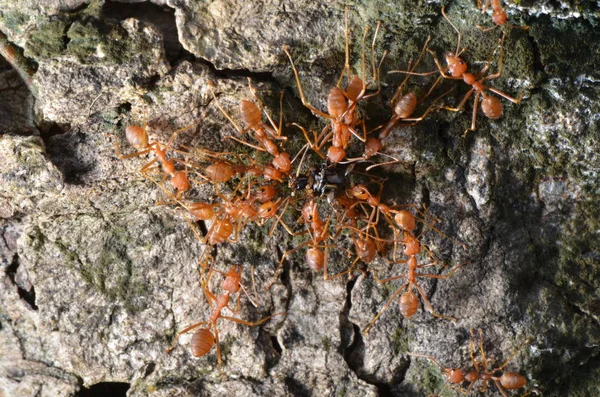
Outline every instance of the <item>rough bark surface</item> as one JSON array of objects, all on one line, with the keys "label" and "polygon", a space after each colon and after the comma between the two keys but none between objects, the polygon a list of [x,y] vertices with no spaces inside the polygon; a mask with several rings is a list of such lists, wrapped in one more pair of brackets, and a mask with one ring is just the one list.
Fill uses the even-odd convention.
[{"label": "rough bark surface", "polygon": [[[600,16],[597,2],[520,1],[504,5],[510,22],[530,29],[507,28],[502,75],[488,83],[511,96],[526,95],[518,106],[502,99],[504,113],[499,120],[487,120],[479,110],[477,131],[461,136],[471,123],[472,99],[460,113],[437,111],[415,126],[394,128],[383,150],[403,161],[375,172],[387,178],[383,200],[388,204],[427,203],[444,233],[466,243],[466,251],[454,240],[428,232],[428,245],[448,265],[469,262],[449,279],[422,282],[435,311],[458,318],[456,323],[431,316],[421,304],[417,315],[406,321],[394,303],[365,337],[361,331],[401,283],[376,284],[371,275],[327,281],[307,268],[302,255],[290,255],[280,280],[252,306],[245,298],[239,317],[253,321],[277,312],[288,312],[257,328],[219,321],[226,379],[218,375],[215,351],[197,360],[190,356],[188,334],[170,355],[164,352],[179,329],[207,318],[208,304],[199,285],[198,256],[203,247],[179,209],[156,203],[166,199],[158,187],[136,173],[148,158],[121,160],[115,156],[115,141],[123,142],[126,125],[147,123],[155,140],[167,141],[172,131],[196,122],[183,136],[187,144],[219,150],[234,147],[222,141],[235,130],[214,105],[207,82],[212,81],[225,108],[238,120],[238,101],[251,97],[246,77],[251,77],[268,111],[278,114],[280,90],[285,90],[284,119],[316,130],[326,124],[303,107],[283,45],[290,45],[308,101],[321,110],[344,64],[344,4],[333,1],[128,1],[0,0],[0,46],[17,49],[17,55],[0,66],[0,396],[88,396],[102,390],[134,396],[265,396],[387,396],[456,395],[432,361],[406,355],[411,352],[434,356],[446,367],[470,368],[469,329],[483,328],[488,352],[498,364],[519,350],[507,368],[528,378],[528,387],[545,396],[596,396],[600,377],[600,73]],[[383,92],[362,109],[374,123],[390,120],[389,100],[403,77],[386,71],[405,68],[432,35],[430,47],[442,61],[444,52],[456,50],[456,33],[442,16],[440,1],[354,1],[350,7],[351,67],[360,72],[361,37],[364,27],[383,21],[376,51],[390,50],[382,70]],[[257,286],[265,286],[283,253],[302,241],[279,231],[269,237],[267,228],[249,227],[237,242],[215,248],[215,266],[222,269],[235,262],[243,265],[247,282],[253,264]],[[491,26],[489,11],[483,16],[471,0],[446,3],[447,14],[463,35],[464,56],[473,71],[481,69],[497,45],[501,30],[483,33],[476,25]],[[455,88],[443,101],[456,107],[467,91],[463,82],[443,81],[443,89]],[[407,85],[423,95],[433,79],[414,76]],[[285,127],[294,148],[304,144],[297,128]],[[418,70],[436,70],[430,54],[426,54]],[[501,395],[492,383],[486,395]]]}]

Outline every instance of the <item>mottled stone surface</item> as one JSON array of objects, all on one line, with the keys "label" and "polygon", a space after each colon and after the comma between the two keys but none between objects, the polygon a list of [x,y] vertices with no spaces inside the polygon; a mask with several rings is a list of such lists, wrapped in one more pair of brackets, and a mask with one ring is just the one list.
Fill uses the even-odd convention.
[{"label": "mottled stone surface", "polygon": [[[2,60],[0,71],[0,396],[82,396],[100,386],[115,391],[120,381],[131,396],[396,395],[403,396],[454,395],[433,362],[409,356],[408,351],[432,356],[448,367],[472,368],[469,353],[470,328],[484,329],[486,350],[499,364],[519,350],[507,369],[525,375],[531,388],[546,396],[592,396],[598,390],[600,338],[600,192],[600,83],[599,17],[597,4],[523,1],[505,5],[510,23],[530,29],[506,28],[502,76],[487,83],[512,97],[525,93],[520,105],[503,100],[503,117],[490,121],[479,111],[476,131],[461,137],[471,123],[473,99],[459,112],[437,111],[416,126],[394,128],[383,151],[402,161],[373,172],[387,178],[382,200],[389,204],[426,203],[445,236],[428,230],[424,238],[438,259],[449,266],[463,265],[451,278],[422,280],[423,291],[437,313],[457,318],[455,323],[430,315],[422,303],[413,319],[403,319],[395,301],[366,336],[361,332],[404,280],[379,285],[370,273],[327,281],[307,268],[302,252],[288,255],[282,275],[268,293],[262,293],[282,255],[306,239],[250,226],[236,243],[226,243],[211,251],[219,270],[239,262],[244,268],[244,280],[257,307],[244,297],[238,317],[252,322],[283,311],[261,326],[249,327],[221,319],[219,326],[226,378],[219,376],[215,351],[194,359],[188,349],[191,334],[184,335],[170,355],[165,353],[177,331],[207,318],[209,307],[199,282],[198,258],[203,248],[180,209],[164,204],[164,192],[137,172],[152,156],[120,160],[115,156],[115,141],[125,146],[124,129],[130,124],[147,125],[152,138],[166,142],[174,129],[189,127],[180,134],[180,143],[217,150],[241,150],[224,138],[236,131],[216,107],[208,85],[211,81],[222,105],[239,124],[238,101],[251,98],[247,77],[251,77],[264,106],[277,120],[282,89],[284,120],[320,130],[326,123],[304,108],[283,45],[290,46],[308,101],[322,110],[344,64],[344,4],[336,2],[232,1],[197,2],[176,0],[146,2],[0,1],[0,30],[35,67],[36,71],[28,85]],[[403,76],[386,72],[406,68],[431,35],[430,49],[443,61],[443,53],[456,50],[456,32],[441,15],[441,2],[358,2],[350,8],[351,66],[360,73],[361,38],[364,27],[383,23],[375,48],[378,57],[390,50],[382,66],[382,94],[360,106],[372,126],[386,122],[392,113],[388,103]],[[482,15],[470,0],[447,3],[446,12],[462,34],[463,57],[476,73],[490,59],[498,60],[499,29],[483,33],[476,25],[491,26],[490,15]],[[468,90],[462,82],[443,81],[433,97],[453,89],[442,101],[456,107]],[[423,96],[436,76],[412,76],[405,86]],[[298,128],[285,126],[290,153],[305,144]],[[380,257],[374,263],[381,277],[397,275],[404,264],[385,265]],[[435,71],[433,58],[426,53],[417,70]],[[341,271],[344,254],[331,254],[331,271]],[[371,32],[367,37],[367,74],[370,70]],[[206,199],[210,189],[199,187],[192,194]],[[251,267],[260,295],[251,291]],[[219,279],[215,274],[209,287],[217,291]],[[486,395],[501,395],[492,383]],[[350,149],[352,156],[360,156],[360,145]],[[290,209],[290,223],[299,215]]]}]

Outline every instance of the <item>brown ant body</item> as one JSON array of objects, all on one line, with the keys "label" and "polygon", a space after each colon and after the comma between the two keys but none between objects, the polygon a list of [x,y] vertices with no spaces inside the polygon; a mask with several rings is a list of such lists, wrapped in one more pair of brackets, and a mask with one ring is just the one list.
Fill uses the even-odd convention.
[{"label": "brown ant body", "polygon": [[[318,136],[314,132],[312,142],[304,128],[296,124],[302,131],[309,145],[321,158],[326,159],[332,163],[340,163],[346,156],[346,149],[353,135],[362,142],[366,142],[366,132],[363,125],[363,134],[358,133],[357,128],[361,123],[359,119],[356,106],[362,100],[379,94],[380,90],[379,75],[379,68],[375,66],[374,49],[381,23],[377,25],[374,35],[372,46],[372,53],[373,81],[377,81],[377,90],[370,94],[365,94],[370,83],[365,82],[356,75],[350,73],[349,50],[348,8],[345,10],[345,34],[346,54],[345,65],[336,85],[330,91],[327,98],[327,113],[323,112],[316,108],[307,101],[302,88],[298,71],[295,65],[288,46],[283,46],[283,50],[289,58],[303,105],[317,115],[331,121],[324,128]],[[366,73],[364,47],[369,28],[366,27],[363,37],[362,67],[363,77]],[[321,149],[330,141],[332,145],[328,148],[326,156],[321,153]],[[345,90],[341,88],[341,82],[345,73],[347,77],[347,84]]]},{"label": "brown ant body", "polygon": [[394,72],[416,75],[428,75],[439,72],[440,74],[438,81],[441,79],[462,80],[471,87],[465,95],[457,107],[451,107],[443,106],[444,109],[456,112],[462,110],[469,98],[475,93],[471,127],[464,132],[463,137],[470,131],[476,130],[476,120],[479,103],[479,98],[482,97],[481,108],[485,116],[491,119],[497,119],[501,117],[503,109],[502,104],[499,99],[487,94],[488,90],[516,104],[520,103],[525,93],[521,93],[518,98],[514,98],[497,89],[483,84],[487,81],[500,77],[502,72],[505,32],[499,42],[500,52],[498,63],[498,71],[494,74],[492,74],[482,77],[491,66],[491,58],[487,61],[485,66],[475,75],[467,71],[468,66],[466,62],[459,57],[465,49],[460,50],[460,43],[462,35],[458,29],[451,21],[446,14],[443,6],[442,13],[444,17],[451,25],[458,35],[456,53],[448,52],[445,57],[447,67],[442,67],[438,59],[432,51],[427,49],[432,55],[438,70],[434,72],[419,73],[408,71],[396,71]]},{"label": "brown ant body", "polygon": [[[177,341],[181,335],[200,327],[193,335],[191,341],[191,349],[193,357],[202,357],[212,350],[212,348],[216,343],[218,368],[219,372],[222,372],[222,361],[219,334],[217,323],[219,319],[225,319],[240,324],[250,326],[256,326],[262,324],[274,316],[267,316],[257,321],[253,322],[246,321],[235,317],[225,316],[222,313],[223,309],[227,308],[235,314],[239,312],[241,295],[238,295],[236,306],[233,309],[229,304],[232,295],[237,293],[243,288],[241,284],[241,268],[237,265],[233,265],[227,273],[223,273],[214,269],[210,269],[206,279],[202,283],[202,287],[207,300],[212,308],[212,310],[208,320],[194,324],[185,328],[176,334],[171,347],[166,350],[167,353],[171,352],[176,346]],[[221,284],[223,292],[218,296],[214,295],[207,287],[213,272],[222,273],[225,277]],[[284,315],[287,313],[278,313],[274,315]]]},{"label": "brown ant body", "polygon": [[517,27],[526,30],[530,28],[527,26],[518,26],[512,25],[507,23],[507,16],[506,12],[502,9],[502,5],[501,0],[477,0],[477,7],[482,9],[482,14],[485,14],[490,5],[492,9],[492,16],[491,14],[492,22],[496,25],[489,28],[483,28],[482,26],[478,26],[478,28],[485,32],[493,30],[499,26],[506,25],[513,27]]},{"label": "brown ant body", "polygon": [[283,97],[283,92],[281,93],[280,102],[280,112],[279,125],[276,125],[268,112],[264,111],[271,125],[267,125],[262,121],[261,110],[263,107],[249,78],[248,81],[249,87],[252,94],[258,105],[251,101],[245,100],[240,100],[240,112],[242,119],[246,125],[246,129],[241,129],[229,114],[222,107],[212,89],[212,82],[210,85],[212,94],[218,107],[223,114],[241,135],[248,131],[253,131],[253,136],[258,142],[258,146],[249,143],[233,136],[228,136],[227,138],[253,148],[260,151],[265,151],[273,156],[272,167],[267,166],[277,171],[269,171],[273,174],[271,178],[277,180],[282,178],[282,174],[288,174],[291,169],[291,163],[289,154],[285,152],[280,152],[278,145],[272,140],[279,140],[286,141],[288,138],[282,135],[283,112],[282,113]]},{"label": "brown ant body", "polygon": [[[478,381],[482,382],[479,388],[479,392],[486,393],[489,381],[493,381],[500,392],[504,397],[509,397],[505,390],[514,390],[522,388],[527,384],[527,380],[521,375],[515,372],[504,372],[498,376],[515,356],[518,350],[513,353],[506,361],[496,368],[488,369],[489,364],[489,360],[486,356],[483,346],[483,331],[479,328],[479,339],[478,344],[475,330],[471,329],[471,339],[469,345],[471,359],[475,370],[473,371],[465,372],[458,368],[446,368],[432,356],[413,353],[407,353],[412,356],[427,358],[438,366],[441,370],[447,382],[455,389],[464,394],[468,394],[475,386]],[[480,357],[478,361],[475,357],[476,345],[478,345]],[[465,381],[469,383],[468,387],[465,389],[461,386]],[[522,397],[532,393],[527,391]]]},{"label": "brown ant body", "polygon": [[[498,70],[495,74],[488,75],[484,77],[481,76],[489,69],[491,62],[490,58],[482,70],[476,75],[467,72],[467,64],[459,56],[461,52],[459,51],[461,38],[460,32],[447,16],[442,6],[442,13],[444,17],[451,25],[458,34],[457,49],[455,54],[450,52],[446,54],[446,62],[448,66],[445,70],[434,55],[434,60],[441,75],[440,78],[451,79],[462,79],[471,88],[464,97],[457,107],[444,107],[445,109],[456,112],[460,111],[464,106],[470,97],[475,94],[471,127],[464,132],[463,137],[470,131],[476,130],[476,119],[480,96],[482,97],[481,108],[485,116],[491,119],[498,119],[502,114],[502,103],[497,98],[487,95],[486,91],[490,91],[516,104],[520,103],[524,94],[522,92],[518,98],[514,98],[495,88],[484,85],[484,82],[490,80],[500,77],[502,72],[505,32],[500,40],[500,50]],[[445,73],[446,69],[449,74]]]},{"label": "brown ant body", "polygon": [[425,273],[417,273],[417,269],[433,266],[437,264],[435,261],[428,264],[419,265],[417,261],[416,257],[421,251],[421,244],[416,237],[409,234],[405,237],[403,251],[410,259],[397,262],[406,262],[408,266],[408,271],[404,274],[383,279],[379,279],[374,271],[374,273],[377,283],[383,283],[400,279],[408,280],[400,287],[396,291],[373,318],[363,331],[365,335],[368,333],[378,319],[396,299],[400,296],[399,308],[402,315],[407,319],[413,316],[418,310],[419,300],[413,289],[416,289],[422,299],[426,309],[435,317],[456,321],[453,317],[442,315],[435,312],[425,293],[417,280],[420,277],[442,279],[450,278],[464,264],[460,264],[450,269],[448,273],[444,275],[431,274]]},{"label": "brown ant body", "polygon": [[176,170],[175,162],[181,162],[187,166],[187,163],[181,159],[175,158],[168,158],[166,151],[170,149],[178,134],[190,128],[193,124],[174,131],[171,136],[168,142],[163,148],[158,141],[149,141],[147,129],[146,123],[143,127],[135,125],[128,126],[125,131],[127,142],[134,148],[139,151],[126,155],[121,155],[119,142],[115,140],[117,158],[122,159],[126,159],[136,157],[153,152],[155,156],[155,158],[143,166],[139,171],[142,175],[146,176],[151,167],[158,161],[161,165],[164,175],[162,183],[167,177],[170,177],[170,184],[176,189],[178,198],[184,192],[190,189],[191,186],[188,177],[187,171],[180,171]]}]

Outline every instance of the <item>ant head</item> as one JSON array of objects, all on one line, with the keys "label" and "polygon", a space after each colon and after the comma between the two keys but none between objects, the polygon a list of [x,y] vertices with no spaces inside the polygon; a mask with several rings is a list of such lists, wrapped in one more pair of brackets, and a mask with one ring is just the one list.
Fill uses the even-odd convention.
[{"label": "ant head", "polygon": [[369,193],[365,186],[363,185],[355,185],[351,190],[351,192],[355,198],[357,198],[361,200],[365,200],[369,197]]},{"label": "ant head", "polygon": [[455,55],[454,53],[448,52],[445,57],[448,66],[448,70],[452,77],[461,77],[466,71],[468,66],[466,62],[459,57],[460,54]]},{"label": "ant head", "polygon": [[444,374],[448,382],[454,384],[460,383],[464,380],[464,376],[461,370],[456,368],[450,368],[444,370]]},{"label": "ant head", "polygon": [[506,23],[507,19],[507,14],[503,11],[492,12],[492,21],[497,25],[502,25]]},{"label": "ant head", "polygon": [[233,265],[230,269],[226,274],[221,286],[223,289],[231,293],[236,293],[240,290],[241,276],[241,267],[238,265]]}]

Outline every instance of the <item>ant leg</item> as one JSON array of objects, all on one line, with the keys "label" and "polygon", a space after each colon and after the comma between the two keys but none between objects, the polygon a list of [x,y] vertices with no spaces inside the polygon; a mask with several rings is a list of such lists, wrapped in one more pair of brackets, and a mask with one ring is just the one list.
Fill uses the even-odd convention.
[{"label": "ant leg", "polygon": [[339,78],[336,84],[336,87],[340,88],[341,84],[344,75],[345,73],[349,82],[350,75],[349,52],[349,43],[350,37],[349,39],[348,18],[349,8],[347,5],[345,8],[345,18],[344,16],[345,26],[344,32],[345,40],[345,63]]},{"label": "ant leg", "polygon": [[453,322],[456,322],[456,319],[450,316],[443,315],[435,312],[432,305],[431,304],[427,298],[421,286],[417,283],[413,283],[413,284],[418,291],[422,298],[427,311],[428,311],[434,316],[440,318],[447,319]]},{"label": "ant leg", "polygon": [[397,290],[386,303],[370,322],[367,326],[362,332],[363,335],[366,335],[374,325],[375,323],[378,319],[383,313],[400,294],[405,288],[405,287],[410,284],[407,282],[399,288]]},{"label": "ant leg", "polygon": [[[471,338],[469,344],[469,350],[471,359],[476,372],[478,373],[480,372],[479,365],[476,359],[475,358],[475,338],[476,338],[474,329],[471,328],[470,331]],[[469,387],[470,390],[471,388],[474,383],[474,381]]]},{"label": "ant leg", "polygon": [[310,148],[318,154],[322,159],[326,159],[326,156],[322,153],[321,152],[317,145],[317,137],[315,133],[313,131],[314,139],[314,143],[310,141],[310,138],[308,137],[308,133],[304,127],[296,123],[291,124],[297,127],[302,131],[305,138]]},{"label": "ant leg", "polygon": [[452,22],[446,14],[445,11],[445,6],[442,6],[441,12],[444,17],[450,24],[457,33],[457,48],[455,53],[457,57],[458,56],[459,56],[460,43],[461,41],[462,35],[460,31],[458,29]]},{"label": "ant leg", "polygon": [[493,379],[498,389],[504,397],[509,397],[506,392],[505,390],[500,383],[498,379]]},{"label": "ant leg", "polygon": [[514,98],[508,95],[503,92],[491,87],[488,87],[488,90],[495,93],[508,100],[516,104],[518,104],[521,102],[524,95],[524,92],[521,93],[518,98]]},{"label": "ant leg", "polygon": [[[469,264],[471,262],[464,262],[450,269],[449,272],[443,275],[431,274],[420,274],[416,275],[419,277],[423,277],[439,279],[445,279],[449,278],[458,270],[465,265]],[[419,265],[418,268],[426,267],[437,264],[434,261],[433,263],[424,265]]]},{"label": "ant leg", "polygon": [[[218,329],[216,322],[214,324],[215,343],[216,345],[217,356],[218,370],[221,375],[224,376],[222,369],[222,360],[220,342],[219,334]],[[223,317],[221,316],[221,318],[225,318]]]},{"label": "ant leg", "polygon": [[[523,347],[524,346],[519,346],[521,347],[516,348],[513,352],[507,359],[507,360],[498,367],[491,371],[492,373],[503,370],[516,355],[520,352]],[[526,341],[522,344],[527,344],[531,341],[531,337],[526,339]]]},{"label": "ant leg", "polygon": [[186,333],[193,329],[200,327],[208,323],[209,322],[205,321],[203,322],[197,323],[190,326],[177,333],[172,343],[171,347],[165,350],[165,353],[170,353],[174,348],[175,350],[176,344],[178,339],[181,335]]},{"label": "ant leg", "polygon": [[342,276],[346,274],[352,273],[354,270],[354,266],[360,258],[358,256],[356,259],[347,269],[341,272],[331,276],[328,273],[328,248],[338,248],[343,249],[347,251],[350,258],[351,252],[343,248],[335,246],[331,246],[327,245],[328,246],[316,246],[318,247],[325,248],[324,261],[324,280],[328,281]]},{"label": "ant leg", "polygon": [[442,107],[443,109],[455,112],[462,110],[468,100],[472,95],[475,91],[475,89],[471,88],[467,93],[463,99],[456,108],[449,107],[445,106]]},{"label": "ant leg", "polygon": [[313,112],[315,114],[321,117],[328,119],[332,119],[331,116],[317,109],[308,102],[304,94],[301,84],[298,71],[289,52],[289,47],[285,44],[282,49],[286,54],[290,60],[293,72],[295,76],[296,81],[303,105]]},{"label": "ant leg", "polygon": [[475,96],[474,101],[472,117],[472,122],[471,127],[466,130],[463,134],[462,136],[464,139],[467,135],[469,131],[475,131],[476,129],[476,124],[477,112],[479,104],[479,98],[481,95],[480,91],[479,93],[478,91]]},{"label": "ant leg", "polygon": [[173,132],[170,138],[165,147],[165,151],[170,148],[173,143],[178,135],[182,132],[183,132],[191,128],[197,124],[199,122],[194,122],[196,123],[193,123],[178,129],[174,131]]},{"label": "ant leg", "polygon": [[266,292],[270,289],[273,284],[277,281],[278,274],[281,270],[282,269],[285,258],[294,252],[307,246],[311,243],[312,243],[312,239],[303,243],[292,249],[285,252],[284,253],[276,268],[272,279],[269,283],[263,290]]},{"label": "ant leg", "polygon": [[131,154],[127,155],[122,155],[120,151],[120,146],[117,140],[115,140],[116,150],[116,154],[119,159],[123,160],[136,157],[152,152],[154,149],[155,143],[150,144],[147,149]]},{"label": "ant leg", "polygon": [[265,149],[242,140],[236,137],[229,135],[231,136],[227,136],[223,138],[226,139],[230,139],[259,151],[267,152],[266,151]]},{"label": "ant leg", "polygon": [[212,81],[208,81],[208,85],[212,95],[218,108],[221,112],[230,122],[239,133],[242,134],[244,130],[236,123],[233,119],[225,110],[220,103],[220,102],[216,96],[214,89],[215,87]]},{"label": "ant leg", "polygon": [[[412,58],[409,62],[408,68],[408,72],[412,73],[417,66],[420,62],[424,54],[428,47],[428,45],[431,40],[431,36],[428,37],[414,64],[412,64]],[[408,74],[399,86],[396,91],[390,102],[391,106],[395,106],[398,99],[401,95],[403,86],[404,86],[411,74]],[[436,82],[430,91],[438,84],[437,80]],[[440,77],[437,79],[439,80],[442,78]]]}]

